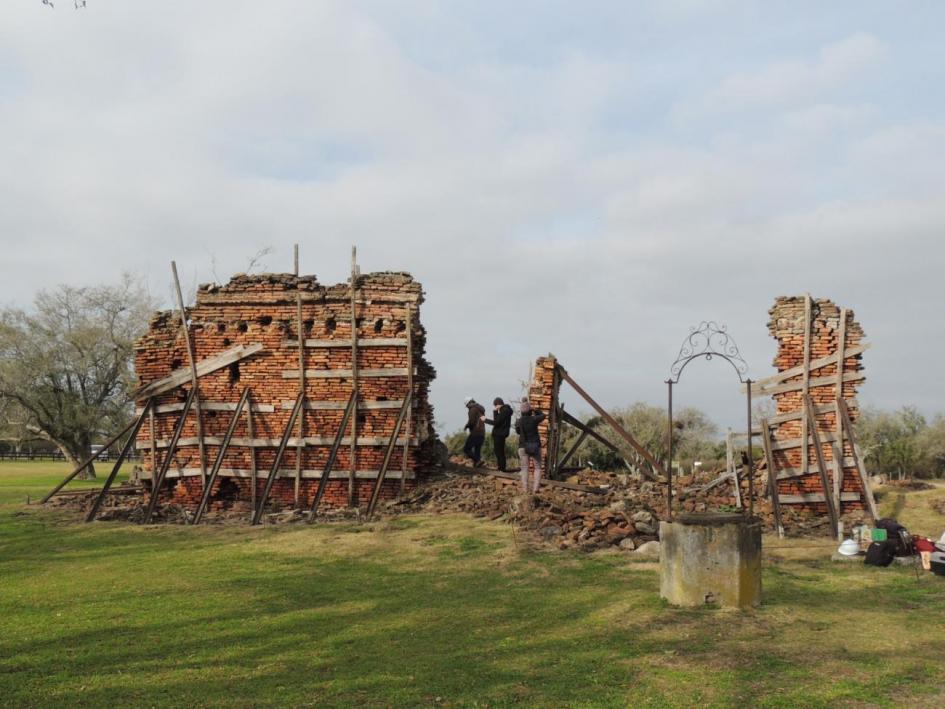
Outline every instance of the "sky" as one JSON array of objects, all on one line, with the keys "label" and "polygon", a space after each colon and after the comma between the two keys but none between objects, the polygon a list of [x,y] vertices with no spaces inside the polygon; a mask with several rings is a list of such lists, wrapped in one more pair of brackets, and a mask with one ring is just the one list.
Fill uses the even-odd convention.
[{"label": "sky", "polygon": [[[463,398],[516,397],[535,357],[553,352],[581,385],[607,407],[665,402],[665,378],[690,327],[711,319],[727,325],[756,379],[774,373],[767,312],[778,295],[826,297],[854,310],[873,347],[865,354],[861,403],[889,409],[912,403],[929,415],[943,410],[945,219],[945,4],[937,2],[670,0],[662,2],[451,1],[321,2],[314,0],[90,0],[78,11],[70,1],[3,0],[0,17],[0,305],[28,306],[38,289],[116,281],[127,270],[170,306],[172,258],[177,261],[186,289],[245,270],[253,255],[268,246],[267,271],[291,271],[293,243],[300,244],[302,270],[328,285],[346,280],[354,244],[363,270],[407,270],[424,284],[428,358],[439,372],[431,393],[442,432],[458,429],[464,420]],[[732,370],[718,361],[691,364],[675,393],[676,405],[702,407],[722,427],[744,425],[744,401]],[[588,409],[565,392],[571,411]]]}]

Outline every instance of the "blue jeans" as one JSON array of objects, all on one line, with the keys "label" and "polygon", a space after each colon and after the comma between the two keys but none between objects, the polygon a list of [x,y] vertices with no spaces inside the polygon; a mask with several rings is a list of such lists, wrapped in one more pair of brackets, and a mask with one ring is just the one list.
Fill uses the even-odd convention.
[{"label": "blue jeans", "polygon": [[484,435],[471,434],[466,440],[464,447],[464,454],[476,464],[478,464],[481,460],[481,451],[484,441]]}]

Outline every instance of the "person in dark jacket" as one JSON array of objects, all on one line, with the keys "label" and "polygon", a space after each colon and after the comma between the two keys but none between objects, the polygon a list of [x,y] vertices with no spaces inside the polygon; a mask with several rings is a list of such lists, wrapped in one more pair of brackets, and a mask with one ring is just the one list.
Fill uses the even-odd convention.
[{"label": "person in dark jacket", "polygon": [[466,397],[465,402],[468,413],[468,421],[464,428],[468,430],[469,434],[464,445],[464,454],[471,459],[476,467],[481,465],[481,450],[485,437],[485,409],[471,397]]},{"label": "person in dark jacket", "polygon": [[541,440],[538,426],[545,418],[545,414],[539,411],[533,411],[527,398],[523,398],[520,406],[521,414],[514,425],[519,438],[520,476],[523,493],[528,494],[529,464],[533,462],[535,473],[533,494],[537,493],[540,485],[541,475]]},{"label": "person in dark jacket", "polygon": [[507,464],[505,447],[506,441],[510,433],[513,410],[508,404],[505,404],[502,398],[496,397],[493,402],[494,408],[494,419],[485,419],[485,422],[493,426],[492,433],[493,444],[499,470],[505,473]]}]

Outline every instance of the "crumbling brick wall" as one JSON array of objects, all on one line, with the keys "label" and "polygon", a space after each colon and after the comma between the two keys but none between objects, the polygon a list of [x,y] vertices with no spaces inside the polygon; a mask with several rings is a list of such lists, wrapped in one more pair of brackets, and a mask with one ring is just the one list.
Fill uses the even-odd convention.
[{"label": "crumbling brick wall", "polygon": [[[199,379],[207,470],[211,467],[244,387],[252,388],[252,440],[245,415],[240,418],[214,491],[214,506],[251,498],[251,455],[255,455],[259,496],[299,392],[299,338],[304,339],[305,383],[304,437],[298,505],[310,504],[352,390],[352,333],[357,332],[359,382],[355,500],[367,502],[408,387],[407,367],[413,366],[414,401],[410,417],[406,484],[408,488],[435,465],[433,415],[427,392],[436,372],[424,357],[426,336],[417,312],[423,300],[422,286],[406,273],[372,273],[358,276],[356,322],[352,323],[350,285],[323,286],[313,277],[282,274],[236,275],[227,285],[201,285],[194,306],[188,310],[189,328],[197,363],[238,345],[262,344],[262,351]],[[190,366],[178,312],[156,313],[147,332],[136,344],[135,367],[141,385],[146,385]],[[197,503],[202,491],[195,414],[190,413],[168,474],[168,490],[177,502]],[[157,443],[156,455],[151,455],[151,427],[145,422],[136,442],[143,455],[146,482],[154,464],[160,465],[191,384],[187,383],[158,397],[153,436]],[[269,500],[285,506],[296,504],[297,421]],[[323,499],[326,505],[347,505],[350,456],[350,421]],[[395,450],[380,496],[389,498],[399,493],[404,448],[401,442]],[[297,296],[302,293],[302,333],[298,325]],[[408,362],[407,329],[412,335],[412,362]],[[399,437],[406,439],[406,424]]]},{"label": "crumbling brick wall", "polygon": [[[554,404],[557,400],[560,382],[556,375],[557,361],[553,354],[548,356],[540,357],[535,362],[532,381],[529,386],[528,395],[529,401],[533,409],[544,413],[547,417],[539,426],[542,445],[542,463],[547,473],[547,468],[550,438],[550,432],[554,414],[553,409]],[[530,463],[530,473],[535,467]]]},{"label": "crumbling brick wall", "polygon": [[[840,395],[846,402],[853,420],[857,415],[856,389],[863,379],[860,353],[845,358],[842,365],[843,379],[838,390],[838,355],[841,335],[845,340],[844,353],[862,348],[864,333],[852,310],[843,310],[828,299],[811,299],[809,325],[805,321],[807,309],[805,296],[777,298],[770,312],[769,331],[779,344],[774,363],[779,372],[803,368],[805,360],[805,332],[810,331],[809,361],[820,366],[811,367],[809,373],[809,393],[815,407],[817,426],[829,478],[832,482],[838,433],[836,400]],[[812,438],[808,446],[807,469],[803,469],[801,440],[804,427],[801,416],[804,411],[803,390],[795,385],[803,381],[803,372],[781,381],[764,384],[758,393],[771,392],[777,407],[772,421],[774,466],[780,476],[777,487],[783,502],[824,515],[828,512],[826,502],[811,501],[810,496],[828,494],[823,488]],[[862,509],[862,484],[854,460],[849,436],[843,435],[840,513]],[[841,322],[841,312],[846,316],[845,327]]]}]

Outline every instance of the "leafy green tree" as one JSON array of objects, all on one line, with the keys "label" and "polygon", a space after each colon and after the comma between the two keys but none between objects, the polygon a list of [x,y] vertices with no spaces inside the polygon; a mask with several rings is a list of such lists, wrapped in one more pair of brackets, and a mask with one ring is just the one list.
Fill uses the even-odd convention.
[{"label": "leafy green tree", "polygon": [[[133,343],[146,326],[155,304],[147,292],[125,275],[118,285],[78,288],[65,285],[37,293],[32,310],[6,308],[0,312],[0,399],[15,410],[26,430],[56,445],[69,462],[76,464],[87,456],[94,441],[113,432],[126,422],[131,414],[129,394],[133,386]],[[94,468],[90,467],[87,477],[95,477]]]}]

